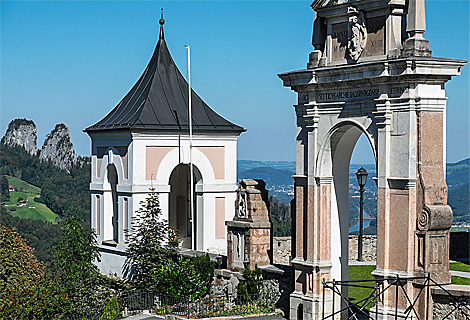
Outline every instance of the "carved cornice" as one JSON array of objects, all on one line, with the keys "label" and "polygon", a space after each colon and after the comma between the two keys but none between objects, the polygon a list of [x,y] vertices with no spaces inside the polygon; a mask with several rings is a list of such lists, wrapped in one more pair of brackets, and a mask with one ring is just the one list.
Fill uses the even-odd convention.
[{"label": "carved cornice", "polygon": [[323,185],[331,185],[333,181],[333,176],[319,176],[314,178],[318,186]]},{"label": "carved cornice", "polygon": [[390,189],[407,190],[416,188],[416,183],[417,179],[415,178],[403,178],[389,177],[387,179]]},{"label": "carved cornice", "polygon": [[295,186],[307,186],[307,180],[308,180],[306,175],[294,175],[291,177],[295,180],[294,181]]},{"label": "carved cornice", "polygon": [[383,128],[391,125],[392,116],[393,112],[390,110],[379,110],[374,112],[373,112],[375,120],[376,120],[376,124],[378,128]]}]

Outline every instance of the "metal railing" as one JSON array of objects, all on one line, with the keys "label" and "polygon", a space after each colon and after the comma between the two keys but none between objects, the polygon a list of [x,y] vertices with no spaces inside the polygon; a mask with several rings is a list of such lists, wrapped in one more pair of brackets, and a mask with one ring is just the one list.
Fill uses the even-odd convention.
[{"label": "metal railing", "polygon": [[208,295],[202,298],[196,299],[192,299],[161,294],[148,290],[137,290],[124,293],[118,298],[114,297],[102,308],[91,309],[77,313],[70,314],[62,317],[56,320],[81,320],[85,319],[96,320],[111,320],[123,318],[146,310],[159,315],[168,315],[170,314],[188,318],[199,318],[223,316],[238,315],[257,314],[273,312],[276,309],[274,305],[277,297],[269,293],[265,294],[247,295],[234,295],[222,296]]},{"label": "metal railing", "polygon": [[[416,319],[416,320],[433,318],[433,310],[428,310],[432,306],[431,299],[431,288],[440,288],[450,302],[450,310],[446,312],[440,318],[441,320],[458,318],[470,320],[470,309],[468,303],[468,299],[462,299],[451,294],[443,285],[436,282],[429,276],[423,277],[389,277],[378,279],[361,280],[339,281],[323,281],[322,319],[334,319],[335,316],[348,314],[347,319],[378,319],[385,315],[389,318],[398,319]],[[347,292],[352,288],[359,288],[369,290],[368,295],[360,300],[354,302],[349,299],[348,295],[343,293],[343,288],[348,288]],[[394,307],[388,306],[387,313],[380,311],[379,307],[384,301],[384,296],[388,290],[392,290]],[[326,313],[325,306],[326,290],[332,290],[331,311]],[[417,293],[414,298],[410,297],[405,286],[410,285],[412,282],[417,289]],[[418,310],[418,300],[428,299],[425,303],[425,311],[423,316],[422,310]],[[340,307],[335,306],[335,302],[339,297]],[[403,304],[399,306],[399,296]],[[376,285],[366,284],[372,282]],[[458,317],[455,316],[458,311]]]}]

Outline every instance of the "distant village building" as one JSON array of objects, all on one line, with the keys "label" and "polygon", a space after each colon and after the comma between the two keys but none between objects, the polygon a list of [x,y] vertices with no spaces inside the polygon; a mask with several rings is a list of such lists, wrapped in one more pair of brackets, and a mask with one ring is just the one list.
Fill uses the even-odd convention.
[{"label": "distant village building", "polygon": [[84,130],[92,138],[92,180],[90,186],[92,196],[91,225],[96,230],[103,260],[99,265],[101,272],[122,275],[122,267],[125,260],[125,230],[131,228],[131,218],[141,206],[140,202],[147,198],[150,188],[154,188],[159,195],[163,218],[168,220],[172,228],[178,231],[182,247],[200,251],[225,254],[227,249],[225,221],[234,218],[237,183],[236,160],[237,158],[237,138],[245,129],[226,120],[211,109],[196,93],[192,91],[192,109],[193,141],[192,160],[194,167],[194,221],[192,221],[190,206],[190,154],[188,102],[188,84],[176,66],[168,50],[164,37],[162,17],[158,43],[149,64],[136,84],[115,108],[103,119]]}]

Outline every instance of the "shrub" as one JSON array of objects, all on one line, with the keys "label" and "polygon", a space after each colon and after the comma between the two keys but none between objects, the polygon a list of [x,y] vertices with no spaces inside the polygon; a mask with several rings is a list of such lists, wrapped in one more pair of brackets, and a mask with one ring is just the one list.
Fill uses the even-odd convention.
[{"label": "shrub", "polygon": [[209,254],[204,254],[206,255],[197,256],[192,259],[192,262],[194,270],[200,274],[204,283],[204,285],[207,289],[207,291],[202,293],[205,294],[209,293],[213,278],[216,265],[216,264],[210,261],[210,257]]},{"label": "shrub", "polygon": [[260,268],[256,265],[254,270],[247,268],[243,271],[243,276],[245,280],[240,281],[237,287],[237,294],[242,295],[257,295],[260,293],[262,286],[262,272]]},{"label": "shrub", "polygon": [[170,259],[163,261],[154,268],[151,273],[153,280],[152,288],[161,293],[179,297],[181,297],[193,299],[202,297],[209,289],[209,288],[203,278],[202,274],[196,271],[191,260],[181,256],[180,256],[175,259],[176,260]]},{"label": "shrub", "polygon": [[39,197],[35,197],[34,200],[34,202],[39,203],[44,203],[43,199],[42,199]]}]

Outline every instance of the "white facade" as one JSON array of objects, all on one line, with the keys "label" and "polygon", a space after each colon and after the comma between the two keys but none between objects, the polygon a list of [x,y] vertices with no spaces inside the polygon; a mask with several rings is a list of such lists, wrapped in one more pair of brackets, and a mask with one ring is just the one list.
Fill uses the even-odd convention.
[{"label": "white facade", "polygon": [[183,226],[178,233],[182,247],[205,252],[226,254],[227,246],[225,221],[234,218],[237,185],[236,166],[238,133],[197,133],[193,135],[193,155],[195,194],[195,223],[194,230],[183,214],[191,211],[187,206],[190,197],[187,191],[187,174],[183,174],[189,166],[190,157],[189,134],[165,133],[153,131],[112,131],[89,132],[92,139],[92,180],[90,185],[92,206],[91,225],[96,231],[102,255],[99,265],[101,272],[125,276],[123,269],[125,258],[125,229],[130,230],[133,217],[152,187],[159,195],[162,218],[170,222],[173,229]]}]

